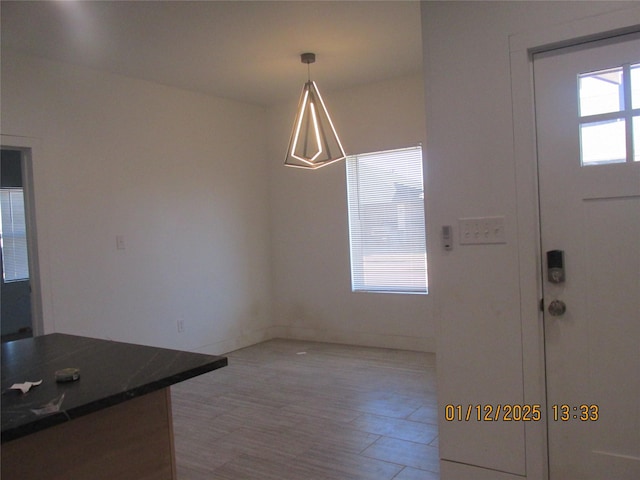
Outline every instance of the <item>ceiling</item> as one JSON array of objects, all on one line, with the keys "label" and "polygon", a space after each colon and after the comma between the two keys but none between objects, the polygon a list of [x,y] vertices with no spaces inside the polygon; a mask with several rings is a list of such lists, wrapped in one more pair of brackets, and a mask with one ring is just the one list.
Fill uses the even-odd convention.
[{"label": "ceiling", "polygon": [[318,59],[311,67],[311,78],[317,81],[323,92],[343,89],[420,72],[422,68],[422,51],[419,2],[415,1],[50,1],[4,1],[0,4],[2,48],[98,69],[227,98],[264,105],[297,99],[307,75],[307,67],[300,62],[300,54],[307,51],[316,53]]}]

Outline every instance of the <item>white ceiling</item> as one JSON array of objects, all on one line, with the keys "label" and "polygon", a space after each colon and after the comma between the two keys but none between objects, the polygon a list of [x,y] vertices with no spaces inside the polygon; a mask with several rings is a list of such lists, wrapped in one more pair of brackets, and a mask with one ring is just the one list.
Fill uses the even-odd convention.
[{"label": "white ceiling", "polygon": [[311,67],[311,78],[317,81],[323,92],[342,89],[420,72],[422,67],[422,52],[419,1],[78,1],[16,2],[3,0],[0,5],[2,47],[52,59],[110,71],[124,75],[233,99],[266,105],[297,98],[307,75],[307,67],[301,63],[299,55],[306,51],[316,52],[317,60]]}]

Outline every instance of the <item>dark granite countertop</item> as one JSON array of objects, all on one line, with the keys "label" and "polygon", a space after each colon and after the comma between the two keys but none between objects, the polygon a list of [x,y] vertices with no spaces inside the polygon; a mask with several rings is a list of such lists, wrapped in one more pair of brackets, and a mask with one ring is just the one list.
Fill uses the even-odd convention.
[{"label": "dark granite countertop", "polygon": [[[227,365],[227,357],[208,355],[63,334],[51,334],[6,343],[1,346],[1,441],[6,442],[166,387]],[[56,383],[54,371],[75,366],[80,369],[80,380],[68,383]],[[32,387],[27,393],[9,389],[14,383],[33,382],[43,380],[41,385]],[[44,413],[41,408],[50,405],[50,413]]]}]

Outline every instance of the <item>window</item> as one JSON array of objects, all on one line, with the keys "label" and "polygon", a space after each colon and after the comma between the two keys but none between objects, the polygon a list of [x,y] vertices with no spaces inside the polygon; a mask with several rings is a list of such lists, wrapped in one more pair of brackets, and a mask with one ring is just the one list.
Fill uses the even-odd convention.
[{"label": "window", "polygon": [[422,149],[417,147],[351,156],[346,158],[352,285],[352,291],[408,293],[427,293],[427,265],[425,233]]},{"label": "window", "polygon": [[579,119],[581,158],[582,165],[592,165],[640,161],[640,64],[628,65],[578,75],[579,98]]},{"label": "window", "polygon": [[3,261],[3,278],[5,282],[28,280],[29,276],[25,219],[23,188],[1,188],[0,193],[0,233]]}]

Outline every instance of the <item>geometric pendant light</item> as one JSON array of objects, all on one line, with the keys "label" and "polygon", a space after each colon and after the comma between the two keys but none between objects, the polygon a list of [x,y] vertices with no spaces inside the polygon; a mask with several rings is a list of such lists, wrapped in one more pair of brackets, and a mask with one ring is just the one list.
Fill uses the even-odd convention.
[{"label": "geometric pendant light", "polygon": [[[299,168],[316,169],[337,161],[344,159],[346,155],[316,84],[309,79],[305,84],[301,94],[296,116],[294,122],[285,161],[285,165]],[[305,53],[301,55],[301,62],[308,65],[315,62],[315,53]]]}]

